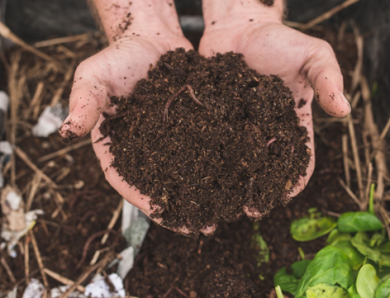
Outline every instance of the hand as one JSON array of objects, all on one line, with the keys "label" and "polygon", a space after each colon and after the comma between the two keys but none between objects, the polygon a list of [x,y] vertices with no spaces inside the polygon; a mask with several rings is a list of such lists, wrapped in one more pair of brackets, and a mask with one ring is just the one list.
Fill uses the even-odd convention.
[{"label": "hand", "polygon": [[[129,26],[129,32],[122,32],[118,37],[118,32],[108,29],[116,26],[111,19],[110,26],[105,29],[111,44],[99,53],[87,59],[78,66],[74,76],[74,82],[69,100],[70,113],[60,130],[60,134],[65,138],[71,139],[76,137],[80,137],[91,131],[93,146],[107,180],[126,200],[138,208],[148,216],[154,211],[150,206],[150,197],[141,194],[139,190],[125,182],[111,165],[114,156],[109,152],[109,147],[103,144],[110,142],[109,137],[96,143],[102,136],[99,129],[104,118],[101,113],[115,114],[115,107],[111,106],[110,96],[126,96],[131,93],[138,80],[146,77],[150,64],[156,64],[162,54],[180,47],[190,50],[193,46],[183,37],[174,9],[164,1],[160,1],[157,6],[164,4],[163,8],[153,7],[157,11],[164,14],[164,9],[172,16],[159,23],[159,16],[150,16],[145,20],[145,24],[136,23]],[[144,13],[155,1],[143,1],[137,3],[133,1],[132,15],[139,8]],[[101,11],[106,12],[110,9],[118,7],[105,7],[103,2]],[[213,229],[209,228],[200,231],[204,233],[211,233]],[[183,227],[179,232],[186,234],[190,232]],[[167,19],[174,23],[165,24]],[[162,220],[154,219],[158,224]],[[134,21],[138,18],[136,14]],[[124,14],[129,15],[125,10]]]},{"label": "hand", "polygon": [[[331,46],[325,41],[305,35],[282,24],[281,17],[283,9],[281,0],[276,1],[274,7],[266,7],[257,0],[242,1],[230,0],[224,0],[225,8],[221,8],[219,0],[205,0],[203,5],[205,18],[206,29],[199,48],[199,52],[206,56],[232,51],[243,54],[245,60],[249,67],[264,75],[279,75],[291,90],[296,102],[295,110],[301,121],[301,125],[306,127],[310,139],[307,144],[311,151],[311,157],[306,176],[300,178],[299,182],[287,196],[291,198],[299,194],[306,186],[313,172],[315,166],[314,147],[314,140],[311,105],[314,96],[324,110],[332,116],[343,117],[350,113],[350,105],[343,95],[343,77]],[[259,212],[250,211],[245,206],[245,211],[249,217],[262,217]],[[298,104],[302,98],[307,103],[299,109]]]}]

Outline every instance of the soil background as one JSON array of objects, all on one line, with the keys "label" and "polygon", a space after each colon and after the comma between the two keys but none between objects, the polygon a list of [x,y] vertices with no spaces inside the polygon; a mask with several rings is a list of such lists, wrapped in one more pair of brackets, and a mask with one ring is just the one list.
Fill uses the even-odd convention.
[{"label": "soil background", "polygon": [[[270,248],[270,261],[258,268],[256,259],[250,246],[254,224],[246,219],[233,224],[222,224],[214,235],[195,240],[177,235],[156,225],[152,225],[141,250],[135,261],[135,266],[124,281],[126,291],[131,295],[141,297],[268,297],[273,289],[273,276],[276,271],[299,259],[298,247],[302,248],[309,259],[324,245],[324,238],[308,243],[297,243],[290,238],[289,230],[292,220],[303,216],[309,208],[316,207],[325,214],[329,212],[340,213],[357,208],[352,200],[339,184],[338,177],[344,178],[341,149],[341,136],[345,128],[340,122],[325,123],[318,120],[327,117],[314,102],[313,109],[315,127],[316,159],[316,169],[306,189],[285,208],[277,207],[260,224],[261,233]],[[39,162],[40,157],[66,147],[57,134],[45,139],[28,136],[27,129],[19,128],[17,135],[17,145],[50,177],[61,185],[61,193],[65,201],[58,213],[54,212],[59,208],[50,191],[44,187],[39,191],[31,209],[42,209],[46,214],[39,218],[33,230],[41,253],[44,267],[75,281],[90,262],[96,250],[112,250],[119,252],[125,247],[124,240],[119,236],[120,218],[104,246],[100,244],[100,237],[92,240],[80,268],[76,268],[81,259],[86,243],[98,233],[106,229],[114,211],[121,198],[107,183],[90,144],[45,162]],[[356,53],[353,35],[348,33],[341,42],[337,42],[337,32],[330,30],[308,32],[325,39],[333,45],[343,72],[347,90],[350,84],[350,73],[356,62]],[[12,270],[16,283],[11,280],[4,267],[0,265],[0,297],[4,297],[7,292],[17,285],[20,298],[26,286],[24,259],[24,244],[17,247],[18,256],[13,260],[2,251],[1,255]],[[17,172],[16,183],[25,196],[28,191],[34,172],[18,157],[16,166]],[[27,238],[29,250],[29,277],[41,279],[32,245]],[[77,49],[82,53],[78,58],[79,62],[96,51],[102,46],[93,42],[94,47]],[[36,59],[28,54],[23,54],[25,66]],[[60,284],[49,276],[48,281],[51,288]],[[7,90],[7,82],[2,78],[0,84],[1,89]],[[68,83],[62,98],[67,98],[70,88]],[[64,168],[70,168],[69,173],[60,179]],[[42,107],[49,102],[49,95],[42,103]],[[61,77],[51,83],[60,84]],[[43,49],[48,53],[54,49]],[[356,126],[358,136],[360,127]],[[111,273],[107,269],[104,274]]]}]

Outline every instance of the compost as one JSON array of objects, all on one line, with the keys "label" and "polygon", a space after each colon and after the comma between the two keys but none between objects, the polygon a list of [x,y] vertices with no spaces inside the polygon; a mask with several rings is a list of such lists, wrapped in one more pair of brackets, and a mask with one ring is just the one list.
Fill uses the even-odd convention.
[{"label": "compost", "polygon": [[229,53],[206,59],[194,51],[187,52],[183,49],[177,49],[162,56],[156,66],[149,69],[148,78],[138,82],[132,95],[126,98],[113,98],[112,102],[117,105],[117,115],[107,116],[100,129],[103,134],[111,137],[110,151],[116,156],[112,164],[124,180],[152,198],[151,205],[162,207],[151,216],[163,219],[163,225],[173,229],[185,226],[194,234],[202,228],[216,224],[222,219],[228,222],[236,221],[244,212],[244,206],[265,216],[278,202],[288,202],[287,194],[297,182],[301,175],[305,175],[311,152],[305,144],[308,140],[306,128],[299,126],[299,119],[294,110],[295,102],[290,91],[278,76],[263,76],[248,67],[240,54]]}]

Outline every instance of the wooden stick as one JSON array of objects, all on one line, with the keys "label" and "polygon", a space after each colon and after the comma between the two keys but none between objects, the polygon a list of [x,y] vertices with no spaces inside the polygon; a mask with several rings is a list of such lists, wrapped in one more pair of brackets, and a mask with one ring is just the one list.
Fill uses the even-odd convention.
[{"label": "wooden stick", "polygon": [[73,60],[66,73],[60,86],[56,91],[52,99],[50,106],[53,106],[57,104],[61,98],[62,95],[65,89],[73,75],[76,63],[76,60]]},{"label": "wooden stick", "polygon": [[383,140],[385,137],[390,128],[390,116],[380,136],[380,140]]},{"label": "wooden stick", "polygon": [[40,175],[44,181],[45,180],[48,183],[54,187],[55,187],[58,185],[53,181],[41,170],[34,164],[24,151],[19,148],[20,147],[15,146],[14,151],[25,163],[28,166],[36,173],[40,174]]},{"label": "wooden stick", "polygon": [[335,14],[349,6],[359,1],[360,0],[348,0],[324,13],[318,17],[309,22],[300,29],[309,29],[318,24],[330,18]]},{"label": "wooden stick", "polygon": [[364,103],[364,123],[365,127],[368,131],[370,133],[374,156],[375,156],[375,164],[377,172],[377,185],[375,193],[375,198],[381,201],[383,196],[385,187],[384,178],[388,173],[387,169],[385,151],[386,145],[385,140],[380,138],[379,132],[374,120],[372,109],[371,97],[371,93],[366,79],[363,75],[361,82],[361,86]]},{"label": "wooden stick", "polygon": [[31,188],[27,201],[25,209],[27,213],[29,211],[33,202],[33,200],[39,187],[39,186],[41,179],[41,175],[40,173],[36,173],[32,179]]},{"label": "wooden stick", "polygon": [[41,58],[47,61],[53,61],[55,60],[51,57],[42,52],[27,44],[22,40],[14,34],[11,31],[5,24],[0,21],[0,33],[4,38],[8,39],[17,44],[26,50],[31,52]]},{"label": "wooden stick", "polygon": [[342,145],[343,159],[345,176],[347,184],[347,185],[350,189],[351,180],[348,162],[348,136],[347,134],[343,134],[342,137]]},{"label": "wooden stick", "polygon": [[29,247],[30,237],[27,235],[26,235],[24,243],[24,249],[25,253],[24,256],[25,273],[26,285],[28,285],[30,281],[29,278]]},{"label": "wooden stick", "polygon": [[34,95],[32,101],[31,99],[30,107],[26,114],[27,114],[25,118],[27,119],[28,115],[32,112],[32,117],[35,121],[37,119],[39,111],[40,103],[42,99],[42,95],[44,87],[44,82],[40,81],[37,85]]},{"label": "wooden stick", "polygon": [[[120,199],[120,201],[116,209],[114,210],[112,218],[109,223],[107,229],[107,230],[111,230],[114,226],[122,210],[123,204],[124,199]],[[106,232],[102,238],[101,243],[103,245],[105,244],[108,238],[109,234],[109,232]]]},{"label": "wooden stick", "polygon": [[57,38],[42,41],[33,43],[34,47],[38,48],[56,45],[61,44],[74,42],[76,41],[88,39],[90,35],[89,33],[85,33],[85,34],[76,35],[72,36]]},{"label": "wooden stick", "polygon": [[[48,275],[59,282],[63,283],[61,284],[72,286],[74,283],[75,282],[71,280],[62,276],[61,275],[46,268],[44,270],[47,275]],[[81,285],[79,285],[75,288],[79,291],[83,293],[85,292],[85,287]]]},{"label": "wooden stick", "polygon": [[344,182],[343,180],[339,178],[339,182],[341,185],[346,191],[359,207],[361,210],[361,203],[354,193],[351,190]]},{"label": "wooden stick", "polygon": [[[348,127],[351,140],[351,145],[356,169],[358,186],[359,190],[359,197],[361,202],[363,202],[364,196],[364,190],[362,180],[362,176],[360,162],[356,138],[355,131],[352,121],[348,121]],[[351,120],[351,115],[350,114],[346,117]]]},{"label": "wooden stick", "polygon": [[16,280],[9,266],[4,257],[1,257],[1,263],[5,269],[12,283],[15,283],[16,281]]},{"label": "wooden stick", "polygon": [[351,87],[350,94],[353,94],[360,82],[362,73],[363,63],[363,52],[364,40],[359,31],[358,28],[354,22],[353,24],[352,24],[355,37],[355,41],[357,48],[358,57],[352,77],[352,83]]},{"label": "wooden stick", "polygon": [[111,252],[104,257],[104,258],[94,265],[86,269],[74,283],[69,287],[67,291],[60,296],[60,298],[67,298],[77,287],[79,285],[86,279],[87,279],[89,275],[100,268],[102,268],[106,266],[109,262],[115,258],[115,253]]},{"label": "wooden stick", "polygon": [[359,91],[357,91],[352,100],[351,106],[353,111],[356,108],[360,98],[361,98],[361,92]]},{"label": "wooden stick", "polygon": [[65,154],[70,152],[71,151],[75,150],[87,145],[91,144],[91,139],[87,139],[76,144],[68,146],[53,153],[51,153],[38,159],[38,162],[41,162],[46,161]]},{"label": "wooden stick", "polygon": [[44,268],[40,252],[35,238],[34,234],[32,230],[29,230],[29,234],[31,238],[31,240],[33,247],[34,251],[37,261],[41,274],[43,281],[45,287],[48,288],[49,286],[46,275],[44,271]]}]

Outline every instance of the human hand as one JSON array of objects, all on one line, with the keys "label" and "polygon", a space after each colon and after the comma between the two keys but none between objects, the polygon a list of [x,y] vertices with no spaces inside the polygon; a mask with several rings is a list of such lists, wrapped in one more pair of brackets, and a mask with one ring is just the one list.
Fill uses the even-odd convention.
[{"label": "human hand", "polygon": [[[60,130],[60,134],[65,138],[70,139],[83,136],[91,131],[93,146],[107,180],[125,199],[149,216],[155,211],[150,205],[151,198],[141,194],[139,190],[125,182],[123,179],[111,165],[114,156],[109,152],[109,147],[104,145],[110,141],[109,137],[99,142],[95,142],[102,137],[99,128],[104,119],[102,113],[115,114],[115,107],[111,105],[110,96],[126,96],[131,93],[138,80],[146,77],[150,64],[156,64],[162,54],[180,47],[190,50],[192,47],[189,41],[184,38],[180,28],[175,10],[170,1],[150,0],[133,1],[131,10],[128,6],[128,1],[124,1],[126,6],[121,6],[116,2],[115,6],[106,3],[102,0],[95,0],[96,7],[102,20],[110,45],[100,52],[81,63],[75,72],[72,90],[69,101],[70,113]],[[208,228],[200,231],[204,233],[211,233],[214,229]],[[125,30],[116,30],[124,28],[127,21],[133,23]],[[182,228],[178,232],[188,234],[189,230]],[[130,12],[134,19],[127,19]],[[158,224],[162,220],[154,219]]]},{"label": "human hand", "polygon": [[[296,102],[295,110],[300,120],[300,125],[307,128],[309,139],[307,145],[311,152],[311,157],[307,172],[287,195],[287,199],[298,195],[306,186],[314,170],[315,165],[314,148],[314,137],[312,119],[311,103],[314,95],[321,107],[331,116],[342,117],[350,113],[350,105],[343,95],[343,78],[333,50],[327,42],[301,33],[282,24],[283,0],[276,0],[274,6],[268,8],[258,0],[241,1],[235,0],[204,0],[203,6],[206,28],[200,44],[199,51],[202,55],[210,56],[231,51],[243,54],[245,60],[249,67],[264,75],[279,75],[291,90]],[[245,207],[246,214],[251,217],[261,217],[263,214]],[[301,99],[306,103],[303,107],[298,107]]]}]

